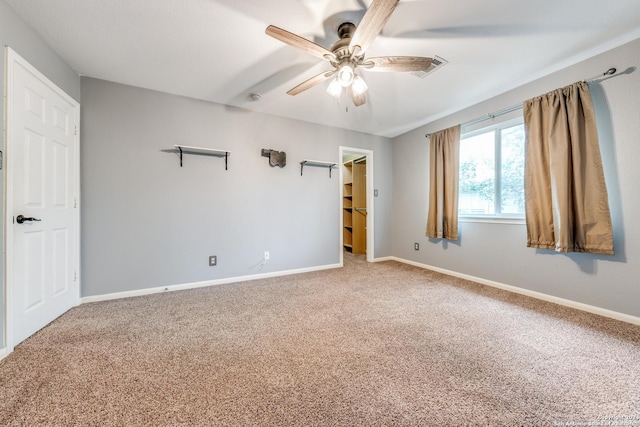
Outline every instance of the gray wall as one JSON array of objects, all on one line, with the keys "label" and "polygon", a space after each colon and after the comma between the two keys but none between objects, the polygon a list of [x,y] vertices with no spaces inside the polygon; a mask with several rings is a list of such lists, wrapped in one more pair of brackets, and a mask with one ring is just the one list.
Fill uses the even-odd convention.
[{"label": "gray wall", "polygon": [[[5,118],[4,106],[5,56],[4,46],[10,47],[76,100],[80,101],[80,78],[35,32],[30,26],[26,24],[4,0],[0,0],[0,44],[3,48],[0,61],[0,88],[3,100],[0,104],[0,117]],[[4,292],[0,292],[0,348],[4,348],[4,303],[3,298]],[[0,286],[4,287],[3,275],[4,267],[0,259]],[[4,167],[0,177],[0,188],[4,188]],[[4,206],[0,211],[0,221],[4,222]],[[0,238],[4,242],[3,227],[0,227]],[[2,153],[6,152],[3,139]],[[4,204],[4,196],[0,202]]]},{"label": "gray wall", "polygon": [[[640,39],[541,79],[395,138],[393,142],[393,254],[397,257],[582,303],[634,316],[640,316],[640,242],[634,238],[640,235],[640,200],[638,196],[640,145],[640,72],[634,68],[640,64]],[[614,231],[615,256],[600,256],[588,254],[562,254],[549,251],[526,248],[526,225],[464,222],[460,224],[460,238],[458,242],[428,240],[425,236],[427,207],[429,151],[425,134],[476,118],[522,102],[527,99],[603,72],[613,66],[628,73],[590,84],[597,113],[597,121]],[[413,242],[421,242],[420,251],[413,251]]]},{"label": "gray wall", "polygon": [[[299,162],[304,159],[339,161],[339,145],[374,150],[374,185],[382,195],[375,199],[375,257],[389,256],[391,252],[391,139],[311,124],[89,78],[82,78],[81,174],[82,194],[82,297],[155,287],[339,264],[340,215],[339,176],[335,171],[331,180],[326,168],[306,167],[301,177]],[[229,170],[225,171],[223,158],[185,154],[182,169],[173,148],[174,143],[230,150]],[[262,147],[287,152],[287,167],[270,167],[267,158],[261,156]],[[272,257],[261,270],[258,265],[267,249]],[[208,267],[208,255],[218,255],[218,266]]]}]

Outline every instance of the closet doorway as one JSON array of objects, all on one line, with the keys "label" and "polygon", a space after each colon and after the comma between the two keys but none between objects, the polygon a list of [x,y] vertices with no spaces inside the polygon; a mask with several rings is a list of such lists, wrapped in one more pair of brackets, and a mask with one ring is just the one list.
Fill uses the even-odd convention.
[{"label": "closet doorway", "polygon": [[340,230],[341,236],[340,261],[343,265],[344,253],[365,254],[368,262],[373,262],[374,256],[373,250],[374,232],[373,173],[373,151],[346,147],[340,147],[339,157],[341,161],[340,170],[340,203],[341,213]]}]

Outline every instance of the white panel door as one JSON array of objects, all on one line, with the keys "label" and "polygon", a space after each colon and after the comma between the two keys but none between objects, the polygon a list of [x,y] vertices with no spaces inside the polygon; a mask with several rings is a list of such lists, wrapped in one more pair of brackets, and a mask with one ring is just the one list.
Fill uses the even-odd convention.
[{"label": "white panel door", "polygon": [[8,302],[10,306],[11,342],[14,347],[79,302],[78,264],[79,234],[77,201],[78,181],[78,140],[77,136],[78,104],[12,51],[8,50],[7,61],[9,69],[8,77],[7,180],[7,260]]}]

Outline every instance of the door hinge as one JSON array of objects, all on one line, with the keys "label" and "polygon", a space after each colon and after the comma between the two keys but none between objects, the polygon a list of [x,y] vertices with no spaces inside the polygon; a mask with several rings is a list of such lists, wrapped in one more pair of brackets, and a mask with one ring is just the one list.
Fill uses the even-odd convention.
[{"label": "door hinge", "polygon": [[74,275],[73,280],[75,283],[77,280],[77,272],[74,271]]},{"label": "door hinge", "polygon": [[78,206],[77,202],[77,198],[74,198],[74,206],[72,207],[77,208],[77,204]]},{"label": "door hinge", "polygon": [[77,131],[78,131],[77,125],[75,126],[74,127],[74,135],[77,135]]}]

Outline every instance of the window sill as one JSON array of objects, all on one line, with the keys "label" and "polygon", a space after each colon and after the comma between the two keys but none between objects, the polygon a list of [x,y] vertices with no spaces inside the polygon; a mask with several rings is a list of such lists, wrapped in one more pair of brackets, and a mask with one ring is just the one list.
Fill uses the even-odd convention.
[{"label": "window sill", "polygon": [[526,225],[525,218],[521,217],[506,217],[468,216],[459,216],[459,222],[480,223],[496,223],[503,224]]}]

